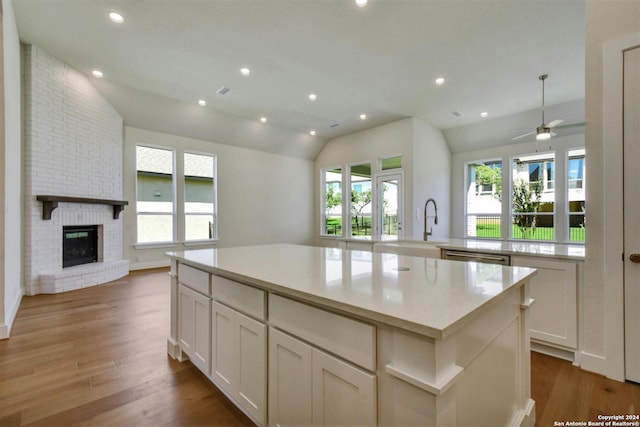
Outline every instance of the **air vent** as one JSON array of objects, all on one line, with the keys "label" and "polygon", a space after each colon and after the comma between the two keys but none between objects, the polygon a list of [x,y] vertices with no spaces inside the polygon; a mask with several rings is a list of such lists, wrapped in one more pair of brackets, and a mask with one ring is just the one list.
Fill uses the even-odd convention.
[{"label": "air vent", "polygon": [[217,90],[217,94],[222,95],[226,95],[231,89],[225,86],[222,86],[221,88]]},{"label": "air vent", "polygon": [[336,123],[329,126],[332,128],[334,128],[339,126],[339,123]]},{"label": "air vent", "polygon": [[459,117],[463,114],[461,112],[457,111],[453,111],[452,114],[453,115],[456,117]]}]

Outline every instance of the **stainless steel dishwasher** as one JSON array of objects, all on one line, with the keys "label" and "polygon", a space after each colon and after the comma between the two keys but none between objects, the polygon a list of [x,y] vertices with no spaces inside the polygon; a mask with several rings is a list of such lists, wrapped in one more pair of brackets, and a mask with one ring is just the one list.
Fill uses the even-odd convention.
[{"label": "stainless steel dishwasher", "polygon": [[487,263],[491,264],[510,265],[510,256],[508,255],[476,252],[472,252],[449,250],[443,250],[443,259],[451,260],[475,262]]}]

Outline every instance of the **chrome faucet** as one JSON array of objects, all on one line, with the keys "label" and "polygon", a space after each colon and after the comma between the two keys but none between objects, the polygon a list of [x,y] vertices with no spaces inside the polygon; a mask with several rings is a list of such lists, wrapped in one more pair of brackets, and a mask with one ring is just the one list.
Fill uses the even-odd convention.
[{"label": "chrome faucet", "polygon": [[427,229],[427,208],[429,203],[432,202],[434,206],[435,212],[434,224],[436,225],[438,224],[437,205],[434,199],[433,198],[429,198],[426,202],[424,208],[424,225],[423,240],[426,241],[428,240],[428,236],[432,236],[432,230],[431,228],[428,232]]}]

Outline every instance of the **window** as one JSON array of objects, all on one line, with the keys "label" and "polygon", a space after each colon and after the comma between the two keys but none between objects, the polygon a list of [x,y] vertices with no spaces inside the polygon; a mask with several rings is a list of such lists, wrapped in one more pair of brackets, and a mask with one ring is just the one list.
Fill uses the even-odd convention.
[{"label": "window", "polygon": [[184,205],[185,241],[216,239],[216,218],[215,211],[216,205],[215,178],[215,156],[208,155],[184,153]]},{"label": "window", "polygon": [[585,174],[585,149],[577,149],[568,151],[567,178],[568,178],[567,185],[567,194],[569,216],[568,220],[569,224],[569,242],[585,242],[585,184],[584,180]]},{"label": "window", "polygon": [[402,156],[396,156],[392,157],[380,159],[380,167],[382,171],[390,170],[395,169],[401,169],[402,167]]},{"label": "window", "polygon": [[174,154],[173,150],[148,147],[144,146],[136,146],[137,192],[137,243],[171,242],[175,240],[175,215]]},{"label": "window", "polygon": [[[321,169],[321,235],[363,239],[378,238],[382,239],[401,238],[403,217],[402,156],[392,156],[348,165]],[[346,196],[343,191],[348,191]]]},{"label": "window", "polygon": [[516,239],[533,240],[554,240],[555,236],[554,220],[555,192],[554,188],[555,168],[555,153],[549,152],[515,158],[512,163],[512,237]]},{"label": "window", "polygon": [[349,168],[349,176],[351,188],[350,218],[351,232],[352,236],[372,236],[372,208],[371,163],[363,163],[365,164],[351,165]]},{"label": "window", "polygon": [[475,162],[467,164],[466,207],[467,237],[501,238],[502,192],[502,163],[499,159],[481,162]]},{"label": "window", "polygon": [[342,236],[342,168],[323,169],[322,174],[323,186],[322,191],[323,201],[322,205],[323,207],[322,234],[329,235]]}]

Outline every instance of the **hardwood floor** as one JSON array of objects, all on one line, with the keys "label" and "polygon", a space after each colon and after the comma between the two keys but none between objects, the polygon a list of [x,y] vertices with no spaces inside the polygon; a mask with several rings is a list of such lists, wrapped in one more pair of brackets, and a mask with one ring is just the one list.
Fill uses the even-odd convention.
[{"label": "hardwood floor", "polygon": [[[251,421],[237,409],[189,362],[181,363],[172,360],[165,352],[169,326],[169,279],[166,269],[132,274],[109,284],[61,294],[24,297],[9,340],[0,341],[0,426],[202,426],[209,425],[230,426],[251,425]],[[640,414],[640,386],[632,383],[619,383],[581,370],[564,361],[532,352],[532,395],[536,403],[537,426],[553,426],[555,421],[580,421],[597,420],[597,415]]]}]

